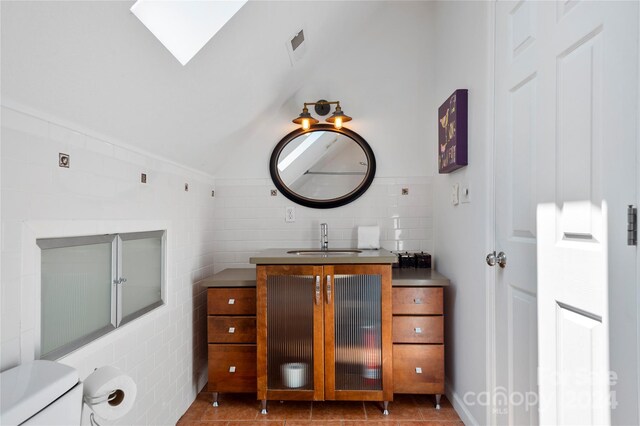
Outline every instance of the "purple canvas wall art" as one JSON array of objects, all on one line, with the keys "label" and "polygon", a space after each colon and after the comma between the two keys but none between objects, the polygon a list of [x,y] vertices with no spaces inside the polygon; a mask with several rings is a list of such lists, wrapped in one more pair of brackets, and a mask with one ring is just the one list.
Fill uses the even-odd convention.
[{"label": "purple canvas wall art", "polygon": [[468,91],[465,89],[458,89],[441,105],[438,111],[439,118],[438,129],[438,162],[439,174],[449,173],[468,164],[467,129],[467,121]]}]

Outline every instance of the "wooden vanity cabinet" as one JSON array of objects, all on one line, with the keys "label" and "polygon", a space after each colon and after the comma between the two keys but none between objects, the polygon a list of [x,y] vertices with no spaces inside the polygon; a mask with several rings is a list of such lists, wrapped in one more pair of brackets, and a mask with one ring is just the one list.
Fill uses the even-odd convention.
[{"label": "wooden vanity cabinet", "polygon": [[207,320],[208,354],[208,391],[213,392],[213,405],[218,406],[218,393],[223,392],[255,392],[257,380],[256,367],[256,288],[207,288]]},{"label": "wooden vanity cabinet", "polygon": [[262,400],[264,410],[267,400],[363,400],[391,401],[393,396],[392,338],[391,331],[391,266],[387,264],[346,264],[342,265],[257,265],[257,373],[258,399]]},{"label": "wooden vanity cabinet", "polygon": [[436,394],[436,408],[439,408],[440,397],[445,390],[444,353],[444,332],[443,287],[393,287],[393,375],[395,393],[426,394]]}]

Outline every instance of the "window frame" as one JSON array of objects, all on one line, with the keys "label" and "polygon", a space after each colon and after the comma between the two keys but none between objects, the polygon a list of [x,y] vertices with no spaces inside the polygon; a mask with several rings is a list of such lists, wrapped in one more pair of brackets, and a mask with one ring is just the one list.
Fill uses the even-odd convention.
[{"label": "window frame", "polygon": [[[57,360],[67,355],[105,335],[166,304],[166,283],[167,229],[159,230],[93,235],[70,237],[40,238],[36,239],[36,245],[42,250],[57,248],[77,247],[78,246],[111,243],[111,257],[110,302],[111,308],[110,324],[87,335],[66,344],[43,355],[41,351],[42,333],[42,326],[38,324],[37,348],[36,359],[51,360]],[[123,246],[123,241],[157,237],[161,238],[160,289],[160,300],[122,318],[123,295],[121,278],[123,264],[122,260]],[[40,293],[42,287],[41,256],[39,256],[39,281]],[[42,313],[42,299],[39,305],[38,318]]]}]

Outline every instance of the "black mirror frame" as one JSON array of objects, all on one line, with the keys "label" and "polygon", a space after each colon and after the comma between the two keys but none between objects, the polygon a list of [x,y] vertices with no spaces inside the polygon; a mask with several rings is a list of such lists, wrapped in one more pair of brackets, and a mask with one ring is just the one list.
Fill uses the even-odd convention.
[{"label": "black mirror frame", "polygon": [[[376,162],[374,154],[370,146],[360,135],[353,131],[346,128],[336,129],[333,125],[327,124],[318,124],[311,126],[309,130],[297,129],[288,134],[277,144],[272,153],[269,165],[272,180],[278,190],[286,197],[290,200],[298,204],[308,207],[322,209],[334,208],[342,206],[352,202],[364,194],[371,184],[375,176],[376,166]],[[358,187],[343,196],[325,200],[319,200],[305,197],[298,194],[289,189],[280,178],[277,167],[277,161],[281,152],[288,143],[300,135],[321,130],[342,134],[354,140],[363,150],[367,158],[368,167],[365,177]]]}]

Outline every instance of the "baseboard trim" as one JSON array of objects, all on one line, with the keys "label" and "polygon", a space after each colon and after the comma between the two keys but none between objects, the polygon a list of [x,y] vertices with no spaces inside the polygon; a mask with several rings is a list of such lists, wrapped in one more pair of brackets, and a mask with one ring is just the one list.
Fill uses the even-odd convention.
[{"label": "baseboard trim", "polygon": [[466,426],[472,425],[479,426],[480,424],[474,417],[468,409],[462,398],[458,395],[452,387],[449,381],[446,381],[446,395],[448,399],[451,403],[462,421]]}]

